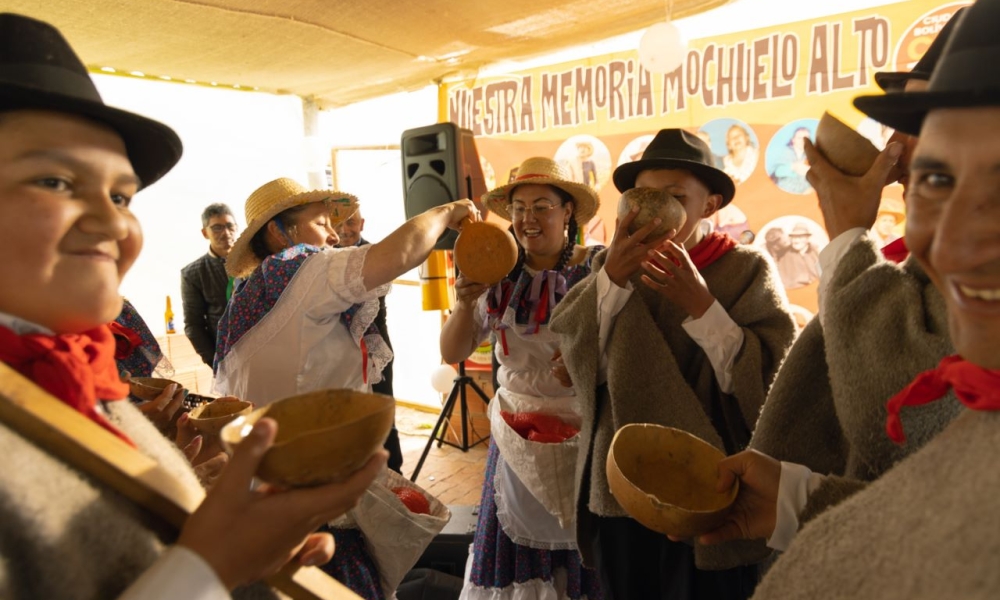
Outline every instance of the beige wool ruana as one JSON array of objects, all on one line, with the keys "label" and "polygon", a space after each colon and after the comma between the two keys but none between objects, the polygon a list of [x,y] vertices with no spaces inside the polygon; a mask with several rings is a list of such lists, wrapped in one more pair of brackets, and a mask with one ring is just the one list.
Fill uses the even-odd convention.
[{"label": "beige wool ruana", "polygon": [[[805,465],[818,474],[831,475],[810,496],[800,524],[847,498],[932,439],[957,415],[961,407],[953,395],[918,410],[903,410],[901,417],[907,436],[906,444],[895,445],[885,433],[886,401],[910,382],[919,372],[936,367],[941,358],[954,352],[948,334],[944,300],[912,257],[900,265],[885,260],[874,243],[864,237],[853,244],[838,265],[825,299],[825,330],[815,318],[798,337],[781,368],[763,408],[750,447],[778,459]],[[772,553],[760,539],[754,551],[743,554],[737,562],[722,561],[713,565],[719,569],[760,560]]]},{"label": "beige wool ruana", "polygon": [[[0,453],[5,464],[0,471],[0,599],[110,599],[118,596],[159,558],[174,536],[156,519],[124,497],[45,452],[5,425],[0,424]],[[191,490],[201,487],[190,466],[175,445],[171,443],[128,401],[106,403],[110,421],[129,436],[139,450],[162,465],[182,485]],[[233,592],[236,598],[277,598],[265,585],[256,585]]]},{"label": "beige wool ruana", "polygon": [[613,434],[628,423],[654,423],[687,430],[723,450],[741,448],[748,439],[775,372],[793,340],[795,329],[774,265],[753,248],[738,246],[701,271],[713,295],[744,332],[745,339],[732,367],[734,393],[725,395],[720,389],[709,358],[680,326],[687,313],[637,281],[634,292],[616,318],[607,345],[607,386],[597,387],[597,375],[599,367],[596,274],[603,265],[606,251],[595,257],[594,274],[575,286],[556,307],[549,328],[560,335],[560,347],[580,400],[583,421],[576,470],[577,520],[578,540],[585,562],[591,565],[589,513],[601,516],[627,516],[611,494],[606,480],[605,463]]},{"label": "beige wool ruana", "polygon": [[[996,508],[1000,490],[1000,470],[996,466],[997,450],[1000,446],[1000,413],[963,410],[942,432],[867,487],[808,522],[758,586],[753,600],[872,599],[886,600],[995,599],[1000,597],[1000,513]],[[934,407],[929,405],[904,409],[904,414]]]}]

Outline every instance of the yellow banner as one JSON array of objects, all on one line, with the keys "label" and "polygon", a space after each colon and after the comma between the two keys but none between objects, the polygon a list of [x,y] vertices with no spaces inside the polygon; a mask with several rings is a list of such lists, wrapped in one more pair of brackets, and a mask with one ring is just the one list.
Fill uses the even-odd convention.
[{"label": "yellow banner", "polygon": [[[703,136],[716,156],[716,165],[737,182],[736,200],[713,218],[713,226],[772,252],[792,301],[801,307],[805,319],[815,310],[816,254],[828,242],[814,193],[803,176],[808,167],[801,153],[801,138],[813,135],[820,115],[827,110],[857,129],[881,149],[891,133],[852,108],[851,100],[858,95],[880,92],[874,81],[874,72],[910,70],[943,26],[966,1],[913,0],[824,18],[691,41],[681,66],[668,74],[652,74],[640,65],[637,51],[616,53],[493,77],[443,85],[446,119],[474,132],[488,185],[504,184],[522,160],[531,156],[551,156],[565,165],[578,181],[593,185],[601,194],[602,207],[587,231],[587,243],[610,243],[619,194],[610,179],[617,165],[639,158],[657,129],[681,127]],[[888,242],[902,233],[901,189],[886,187],[883,212],[872,234]],[[792,252],[800,254],[794,261],[781,260]]]}]

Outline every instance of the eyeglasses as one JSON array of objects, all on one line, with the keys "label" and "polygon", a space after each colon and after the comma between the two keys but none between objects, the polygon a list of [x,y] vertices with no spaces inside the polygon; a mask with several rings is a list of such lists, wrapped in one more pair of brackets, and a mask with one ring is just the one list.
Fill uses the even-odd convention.
[{"label": "eyeglasses", "polygon": [[238,228],[235,223],[228,223],[226,224],[217,224],[209,226],[210,231],[215,234],[221,234],[227,231],[232,232],[236,232]]},{"label": "eyeglasses", "polygon": [[517,203],[512,204],[510,211],[513,220],[519,221],[525,218],[529,210],[533,213],[534,217],[539,220],[544,219],[554,209],[563,205],[562,203],[558,204],[554,204],[547,202],[538,202],[529,207],[525,205]]}]

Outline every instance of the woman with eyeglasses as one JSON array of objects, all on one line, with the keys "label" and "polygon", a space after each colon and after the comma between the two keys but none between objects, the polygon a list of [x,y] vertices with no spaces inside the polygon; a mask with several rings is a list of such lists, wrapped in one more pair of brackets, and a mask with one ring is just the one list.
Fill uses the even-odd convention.
[{"label": "woman with eyeglasses", "polygon": [[601,598],[597,574],[581,566],[572,519],[573,471],[576,455],[576,439],[571,429],[554,439],[536,427],[526,440],[520,436],[537,416],[558,426],[579,427],[579,418],[573,389],[560,362],[557,337],[548,331],[549,314],[570,287],[590,274],[592,257],[602,248],[576,245],[578,226],[584,226],[596,214],[599,201],[594,189],[574,181],[557,163],[547,158],[529,158],[521,164],[513,181],[482,196],[485,206],[510,222],[520,251],[515,268],[504,280],[492,287],[459,276],[456,282],[456,307],[442,329],[440,340],[442,359],[451,364],[466,359],[493,330],[497,340],[494,352],[499,364],[497,393],[490,405],[491,437],[477,527],[462,599]]}]

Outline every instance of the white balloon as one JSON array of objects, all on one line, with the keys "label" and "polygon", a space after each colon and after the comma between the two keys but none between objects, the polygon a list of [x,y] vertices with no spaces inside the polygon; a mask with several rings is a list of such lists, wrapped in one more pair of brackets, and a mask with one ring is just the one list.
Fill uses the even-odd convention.
[{"label": "white balloon", "polygon": [[433,370],[431,374],[431,385],[436,391],[442,394],[446,394],[450,392],[453,386],[454,378],[458,376],[457,370],[451,364],[443,364]]},{"label": "white balloon", "polygon": [[684,61],[686,56],[687,44],[680,31],[673,22],[668,22],[655,23],[645,31],[640,39],[638,51],[640,64],[651,73],[669,73],[678,68]]}]

